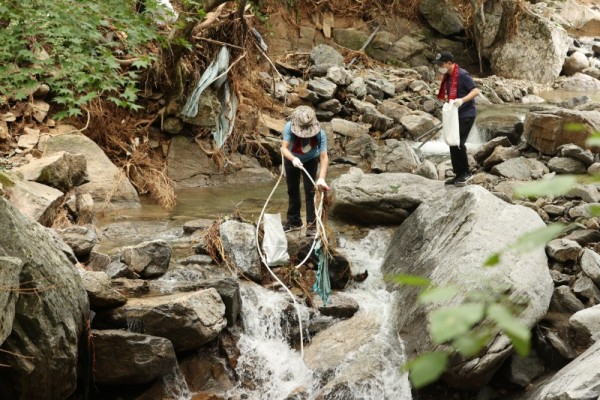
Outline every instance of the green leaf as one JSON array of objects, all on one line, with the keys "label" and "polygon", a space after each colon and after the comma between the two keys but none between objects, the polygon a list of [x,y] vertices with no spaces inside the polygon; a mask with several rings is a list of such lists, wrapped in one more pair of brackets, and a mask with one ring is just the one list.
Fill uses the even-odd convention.
[{"label": "green leaf", "polygon": [[586,141],[586,145],[591,147],[594,146],[600,146],[600,132],[596,133],[595,133],[589,136]]},{"label": "green leaf", "polygon": [[483,265],[485,267],[491,267],[496,265],[499,264],[501,255],[501,253],[493,253],[492,255],[487,258]]},{"label": "green leaf", "polygon": [[395,275],[388,278],[391,281],[397,284],[409,286],[427,286],[432,282],[428,279],[417,275],[399,274],[401,275]]},{"label": "green leaf", "polygon": [[589,207],[590,214],[593,216],[600,216],[600,206],[592,204],[590,204]]},{"label": "green leaf", "polygon": [[468,333],[457,338],[452,342],[452,346],[461,354],[466,357],[470,357],[477,354],[485,347],[488,342],[490,337],[488,333],[468,332]]},{"label": "green leaf", "polygon": [[528,354],[530,346],[531,333],[529,328],[515,317],[506,307],[500,304],[493,304],[488,307],[487,313],[488,317],[497,323],[499,328],[501,328],[511,341],[516,350],[519,355],[524,356]]},{"label": "green leaf", "polygon": [[560,223],[554,223],[527,233],[519,237],[516,241],[508,247],[520,253],[523,253],[539,247],[544,246],[551,240],[557,236],[565,229],[565,225]]},{"label": "green leaf", "polygon": [[564,130],[568,132],[579,132],[583,131],[585,127],[584,126],[583,124],[574,122],[569,122],[564,124]]},{"label": "green leaf", "polygon": [[537,181],[522,185],[516,188],[512,197],[530,197],[553,196],[559,196],[568,193],[577,183],[577,179],[575,176],[567,175],[563,175],[548,179],[542,179]]},{"label": "green leaf", "polygon": [[413,387],[418,389],[436,381],[441,376],[445,369],[448,361],[448,356],[446,353],[438,352],[432,352],[423,354],[416,358],[408,362],[404,365],[404,369],[409,371],[409,378]]},{"label": "green leaf", "polygon": [[466,303],[454,306],[442,307],[431,312],[428,316],[430,326],[430,330],[433,341],[437,344],[441,344],[453,339],[467,332],[474,325],[483,319],[485,310],[483,303]]},{"label": "green leaf", "polygon": [[453,298],[459,291],[458,287],[450,286],[444,287],[436,287],[427,289],[419,295],[419,301],[422,303],[439,303]]}]

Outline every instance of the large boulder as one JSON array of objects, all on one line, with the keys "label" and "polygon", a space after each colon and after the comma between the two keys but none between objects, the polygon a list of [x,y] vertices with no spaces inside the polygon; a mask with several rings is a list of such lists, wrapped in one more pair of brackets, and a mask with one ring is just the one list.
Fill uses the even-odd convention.
[{"label": "large boulder", "polygon": [[15,308],[18,297],[16,290],[11,290],[19,287],[19,277],[23,264],[21,260],[17,258],[6,256],[0,256],[0,284],[5,289],[0,291],[0,343],[4,342],[11,332],[13,320],[15,315]]},{"label": "large boulder", "polygon": [[176,356],[171,342],[164,338],[149,335],[118,330],[93,330],[94,356],[94,381],[99,384],[112,385],[136,385],[145,384],[170,373],[177,364]]},{"label": "large boulder", "polygon": [[[16,287],[20,289],[12,294],[16,299],[14,318],[8,322],[8,316],[3,316],[3,331],[8,325],[12,331],[6,340],[2,340],[0,355],[0,364],[8,365],[8,368],[0,368],[0,399],[67,399],[75,390],[77,383],[77,358],[79,341],[89,312],[88,298],[78,273],[48,229],[25,217],[5,199],[0,197],[0,257],[10,257],[20,260],[22,267]],[[16,260],[10,264],[14,272]],[[3,262],[2,269],[7,269]]]},{"label": "large boulder", "polygon": [[375,172],[414,172],[420,164],[420,159],[411,145],[406,141],[399,141],[395,139],[386,139],[383,145],[378,146],[375,159],[372,164],[371,169]]},{"label": "large boulder", "polygon": [[[586,140],[590,134],[600,131],[600,113],[593,111],[583,111],[563,109],[552,110],[535,112],[531,112],[526,115],[524,126],[524,137],[527,143],[542,153],[550,155],[555,155],[561,145],[568,144],[575,144],[582,148],[587,148]],[[572,129],[573,125],[579,127],[579,129]]]},{"label": "large boulder", "polygon": [[172,251],[171,247],[165,240],[154,240],[152,241],[144,242],[138,245],[125,247],[121,249],[122,259],[123,263],[125,264],[138,275],[144,278],[154,278],[162,275],[167,271],[171,257]]},{"label": "large boulder", "polygon": [[147,334],[167,338],[172,342],[176,351],[184,351],[196,348],[215,339],[227,323],[225,317],[225,307],[216,289],[211,288],[189,293],[180,293],[164,296],[133,299],[129,299],[127,303],[119,308],[99,313],[93,321],[98,328],[114,328],[134,330]]},{"label": "large boulder", "polygon": [[396,334],[386,335],[380,333],[386,329],[381,325],[386,323],[382,315],[375,313],[358,313],[349,320],[340,322],[325,330],[317,333],[305,351],[304,360],[307,366],[317,373],[322,379],[321,395],[326,399],[345,399],[352,400],[364,398],[356,392],[355,387],[370,387],[375,398],[391,398],[389,391],[393,391],[394,397],[398,399],[410,398],[410,387],[406,374],[401,375],[401,379],[394,381],[395,387],[382,389],[381,372],[389,368],[396,369],[404,361],[401,349],[401,345]]},{"label": "large boulder", "polygon": [[571,34],[578,37],[587,36],[591,37],[596,36],[600,36],[600,10],[585,5],[573,0],[566,0],[563,4],[559,15],[563,20],[562,26]]},{"label": "large boulder", "polygon": [[[519,317],[527,326],[532,327],[546,314],[553,291],[553,282],[548,271],[546,255],[542,246],[528,253],[506,252],[502,254],[500,263],[493,268],[482,268],[483,264],[489,256],[504,249],[521,235],[546,225],[536,212],[523,206],[510,205],[479,186],[470,186],[458,190],[448,191],[445,196],[424,201],[410,217],[399,227],[387,250],[382,269],[385,275],[410,274],[429,278],[437,286],[455,285],[460,291],[448,305],[461,301],[469,291],[476,290],[490,291],[492,287],[510,286],[512,297],[527,300],[527,306]],[[445,377],[451,385],[471,389],[484,386],[513,350],[509,340],[505,335],[497,335],[491,339],[486,348],[476,358],[466,359],[455,357],[450,361]],[[417,289],[399,289],[397,299],[398,329],[405,343],[408,358],[437,348],[427,333],[428,327],[427,315],[435,307],[423,305],[417,301]]]},{"label": "large boulder", "polygon": [[[518,12],[517,8],[522,6],[529,7],[529,5],[516,0],[508,0],[500,2],[492,1],[485,2],[481,7],[481,12],[474,13],[474,22],[476,37],[481,54],[490,60],[493,73],[502,77],[530,80],[541,83],[552,83],[560,74],[569,45],[569,39],[565,30],[545,17],[537,14],[528,9]],[[527,57],[522,56],[527,53]]]},{"label": "large boulder", "polygon": [[138,195],[135,189],[122,170],[116,167],[97,144],[82,134],[68,133],[54,136],[44,136],[38,145],[45,157],[64,151],[82,154],[87,161],[87,170],[89,182],[78,187],[79,193],[91,193],[97,209],[106,207],[114,209],[125,208],[136,208],[140,206]]},{"label": "large boulder", "polygon": [[431,26],[437,31],[443,35],[451,35],[461,33],[464,29],[464,25],[462,17],[458,10],[446,1],[440,0],[421,0],[418,7],[419,11]]},{"label": "large boulder", "polygon": [[560,370],[552,377],[535,390],[529,391],[525,396],[521,397],[524,400],[585,399],[596,399],[600,397],[600,341],[598,341],[565,367]]},{"label": "large boulder", "polygon": [[435,195],[446,193],[443,182],[431,180],[420,176],[404,173],[365,174],[358,168],[351,168],[349,172],[341,176],[333,182],[332,186],[334,195],[331,211],[332,215],[354,224],[367,224],[371,225],[382,224],[400,224],[424,200]]}]

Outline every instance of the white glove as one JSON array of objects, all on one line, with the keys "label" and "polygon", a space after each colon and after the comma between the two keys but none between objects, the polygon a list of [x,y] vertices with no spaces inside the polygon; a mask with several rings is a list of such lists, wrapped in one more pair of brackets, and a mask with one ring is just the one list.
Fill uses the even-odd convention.
[{"label": "white glove", "polygon": [[292,161],[293,166],[297,168],[301,168],[303,167],[303,163],[298,159],[300,158],[294,157]]},{"label": "white glove", "polygon": [[328,186],[323,178],[319,178],[316,182],[316,185],[319,187],[323,188],[325,190],[330,190],[329,186]]},{"label": "white glove", "polygon": [[463,105],[463,100],[462,98],[458,98],[454,100],[453,105],[457,107],[461,107],[459,106]]}]

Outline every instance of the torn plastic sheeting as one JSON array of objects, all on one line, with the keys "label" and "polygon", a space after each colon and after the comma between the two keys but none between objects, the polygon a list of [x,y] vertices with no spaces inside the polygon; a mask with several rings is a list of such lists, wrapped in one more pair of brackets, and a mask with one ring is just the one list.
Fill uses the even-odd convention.
[{"label": "torn plastic sheeting", "polygon": [[220,93],[221,108],[221,112],[217,120],[216,128],[212,133],[217,148],[221,148],[232,131],[233,131],[238,102],[236,96],[231,94],[229,85],[226,81],[223,89]]},{"label": "torn plastic sheeting", "polygon": [[313,286],[313,290],[318,294],[323,301],[325,306],[327,306],[332,292],[329,273],[329,263],[328,256],[327,252],[323,250],[322,242],[319,240],[314,250],[319,259],[318,265],[318,269],[316,278],[315,282]]},{"label": "torn plastic sheeting", "polygon": [[263,224],[264,230],[263,244],[262,245],[266,258],[266,262],[268,266],[286,265],[289,261],[289,255],[287,251],[287,240],[281,221],[281,214],[264,214]]},{"label": "torn plastic sheeting", "polygon": [[251,30],[254,35],[256,38],[259,44],[259,47],[266,53],[268,50],[268,46],[258,31],[253,27]]},{"label": "torn plastic sheeting", "polygon": [[[192,118],[196,116],[198,112],[198,103],[202,93],[207,87],[216,82],[215,89],[220,88],[227,79],[227,74],[223,74],[227,69],[229,65],[229,51],[226,46],[223,46],[218,54],[217,59],[212,61],[203,74],[197,84],[180,113],[185,117]],[[219,77],[222,73],[224,76]]]}]

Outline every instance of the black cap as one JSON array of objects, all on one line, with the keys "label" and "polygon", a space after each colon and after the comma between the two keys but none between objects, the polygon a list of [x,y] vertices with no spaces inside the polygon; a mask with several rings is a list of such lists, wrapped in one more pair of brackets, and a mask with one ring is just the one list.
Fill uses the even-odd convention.
[{"label": "black cap", "polygon": [[436,54],[435,58],[433,62],[435,64],[439,64],[443,62],[452,61],[454,61],[454,55],[451,53],[447,51],[443,51],[437,54]]}]

